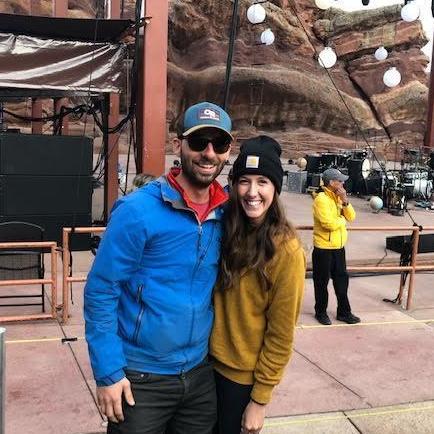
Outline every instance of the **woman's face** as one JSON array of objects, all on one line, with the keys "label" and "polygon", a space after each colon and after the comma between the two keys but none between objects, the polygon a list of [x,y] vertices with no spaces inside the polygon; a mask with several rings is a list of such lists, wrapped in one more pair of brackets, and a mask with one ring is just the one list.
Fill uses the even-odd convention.
[{"label": "woman's face", "polygon": [[242,175],[237,182],[237,191],[240,203],[246,215],[252,224],[257,225],[263,222],[267,212],[272,203],[275,192],[275,187],[268,177],[260,175]]}]

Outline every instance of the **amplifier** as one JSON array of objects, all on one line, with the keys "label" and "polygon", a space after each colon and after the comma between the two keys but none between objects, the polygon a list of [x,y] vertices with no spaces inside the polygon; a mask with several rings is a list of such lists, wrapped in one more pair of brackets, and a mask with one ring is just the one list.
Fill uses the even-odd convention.
[{"label": "amplifier", "polygon": [[[403,249],[404,243],[409,243],[411,238],[410,234],[405,236],[396,236],[386,237],[386,248],[390,250],[394,251],[398,253],[402,253]],[[434,252],[434,234],[420,234],[419,238],[418,253],[429,253]]]}]

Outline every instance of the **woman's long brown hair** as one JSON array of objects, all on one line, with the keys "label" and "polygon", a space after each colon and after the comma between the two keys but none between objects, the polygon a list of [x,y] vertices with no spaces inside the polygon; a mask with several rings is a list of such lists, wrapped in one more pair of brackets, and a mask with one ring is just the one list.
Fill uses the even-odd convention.
[{"label": "woman's long brown hair", "polygon": [[219,277],[217,285],[218,290],[228,289],[236,285],[241,276],[243,270],[255,269],[262,289],[267,290],[271,287],[265,272],[265,266],[275,255],[277,247],[276,242],[287,238],[296,238],[297,234],[293,226],[287,220],[277,193],[275,192],[272,203],[267,211],[264,221],[258,226],[252,225],[242,208],[237,190],[237,182],[235,182],[232,189],[227,209],[225,213],[224,222],[222,249],[220,264]]}]

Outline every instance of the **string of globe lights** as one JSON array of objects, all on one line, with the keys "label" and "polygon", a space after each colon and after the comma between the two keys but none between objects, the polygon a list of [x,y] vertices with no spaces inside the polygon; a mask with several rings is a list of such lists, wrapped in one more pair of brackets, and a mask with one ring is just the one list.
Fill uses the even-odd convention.
[{"label": "string of globe lights", "polygon": [[[222,106],[225,110],[228,104],[230,84],[231,79],[232,61],[235,41],[236,37],[238,16],[239,0],[234,0],[232,17],[231,30],[226,66],[226,74],[224,86],[224,97]],[[254,25],[260,24],[264,22],[267,16],[266,11],[262,4],[267,2],[269,0],[257,0],[247,10],[247,18],[250,23]],[[263,30],[260,36],[260,44],[269,46],[273,44],[275,40],[275,36],[273,32],[269,27],[268,29]]]},{"label": "string of globe lights", "polygon": [[[405,0],[401,12],[401,18],[407,22],[412,22],[417,20],[420,15],[420,9],[415,0]],[[328,69],[334,66],[337,61],[337,55],[331,46],[327,46],[318,54],[318,61],[321,66]],[[402,79],[400,71],[394,65],[384,72],[383,77],[383,82],[387,87],[392,88],[398,86]],[[315,0],[315,5],[322,10],[327,10],[337,3],[337,0]],[[379,61],[383,61],[387,59],[389,53],[385,47],[382,44],[374,53],[374,57]],[[368,6],[371,0],[362,0],[363,6]]]},{"label": "string of globe lights", "polygon": [[[255,25],[263,23],[266,19],[266,11],[262,4],[269,0],[264,1],[259,1],[251,5],[247,10],[247,19],[251,24]],[[260,38],[261,44],[267,45],[272,45],[275,40],[275,36],[273,32],[270,28],[268,28],[261,32]]]}]

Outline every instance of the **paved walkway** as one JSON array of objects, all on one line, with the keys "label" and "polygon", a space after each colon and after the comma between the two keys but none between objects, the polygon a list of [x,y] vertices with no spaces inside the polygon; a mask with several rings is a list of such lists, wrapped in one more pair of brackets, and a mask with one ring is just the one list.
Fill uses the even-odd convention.
[{"label": "paved walkway", "polygon": [[[333,321],[333,326],[321,326],[313,318],[313,282],[308,278],[302,313],[297,332],[293,357],[282,382],[275,392],[263,433],[267,434],[312,433],[349,434],[353,433],[374,434],[434,434],[434,274],[417,274],[413,309],[407,312],[395,304],[383,302],[383,298],[395,298],[399,284],[399,275],[383,275],[352,278],[350,282],[350,297],[354,312],[362,318],[363,323],[350,326],[334,320],[335,307],[334,295],[330,297],[329,312]],[[6,325],[6,377],[7,383],[6,434],[92,434],[104,432],[103,421],[94,402],[94,384],[88,361],[82,314],[82,284],[74,284],[70,322],[64,327],[53,321]],[[348,247],[348,257],[350,261],[364,259],[380,261],[385,253],[385,234],[352,232]],[[358,213],[357,225],[408,225],[412,221],[407,217],[395,217],[385,213],[372,214],[365,200],[352,199]],[[297,224],[311,224],[309,196],[284,192],[282,196],[289,216]],[[74,275],[88,270],[92,257],[88,252],[74,253]],[[434,224],[434,212],[414,210],[419,224]],[[310,232],[302,235],[307,251],[311,249]],[[387,260],[398,257],[393,252],[387,252]],[[73,341],[61,343],[65,337]]]}]

